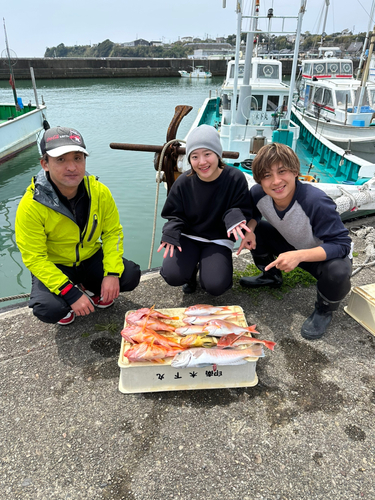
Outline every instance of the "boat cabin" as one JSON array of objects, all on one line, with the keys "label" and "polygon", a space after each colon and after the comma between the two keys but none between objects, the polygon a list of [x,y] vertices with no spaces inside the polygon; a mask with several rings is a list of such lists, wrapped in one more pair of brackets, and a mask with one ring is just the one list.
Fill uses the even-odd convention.
[{"label": "boat cabin", "polygon": [[347,59],[337,59],[329,58],[303,61],[299,93],[296,105],[299,110],[319,119],[356,126],[367,127],[374,121],[375,115],[375,83],[367,83],[363,94],[363,98],[360,111],[358,108],[359,97],[361,92],[360,81],[353,78],[353,68],[352,61]]},{"label": "boat cabin", "polygon": [[349,59],[328,58],[324,59],[314,59],[302,61],[302,78],[310,80],[315,79],[330,79],[353,78],[353,62]]}]

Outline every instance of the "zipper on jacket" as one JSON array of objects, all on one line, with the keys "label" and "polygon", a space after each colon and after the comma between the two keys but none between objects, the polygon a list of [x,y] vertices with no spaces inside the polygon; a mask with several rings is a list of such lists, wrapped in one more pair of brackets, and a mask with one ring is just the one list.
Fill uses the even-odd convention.
[{"label": "zipper on jacket", "polygon": [[92,228],[88,237],[87,242],[90,242],[96,229],[98,225],[98,218],[96,214],[95,215],[94,213],[93,218]]}]

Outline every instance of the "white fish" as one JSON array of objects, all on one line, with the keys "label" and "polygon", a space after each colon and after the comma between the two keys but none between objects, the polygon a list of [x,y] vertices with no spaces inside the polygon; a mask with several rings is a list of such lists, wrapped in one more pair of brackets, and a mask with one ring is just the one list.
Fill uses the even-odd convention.
[{"label": "white fish", "polygon": [[263,349],[261,344],[255,344],[250,348],[238,350],[237,349],[199,348],[191,348],[175,355],[170,365],[176,368],[195,367],[202,367],[214,365],[239,365],[244,364],[248,361],[244,358],[251,357],[264,357]]},{"label": "white fish", "polygon": [[215,306],[203,304],[199,304],[191,306],[185,310],[185,315],[190,316],[199,316],[210,315],[214,314],[227,313],[231,311],[231,309],[227,306]]},{"label": "white fish", "polygon": [[244,327],[227,321],[224,321],[221,319],[207,317],[208,321],[204,325],[204,329],[209,332],[209,334],[213,336],[220,337],[231,333],[240,334],[244,332],[259,333],[255,330],[256,324],[248,327]]},{"label": "white fish", "polygon": [[214,320],[221,320],[225,319],[242,314],[243,313],[234,312],[236,313],[223,314],[219,315],[197,316],[190,316],[186,317],[182,320],[185,324],[196,325],[204,325],[208,322]]}]

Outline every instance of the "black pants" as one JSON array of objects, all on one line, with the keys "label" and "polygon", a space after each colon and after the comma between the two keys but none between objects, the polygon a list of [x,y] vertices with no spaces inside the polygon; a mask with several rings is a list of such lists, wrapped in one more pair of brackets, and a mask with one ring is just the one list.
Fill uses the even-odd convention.
[{"label": "black pants", "polygon": [[[333,302],[342,300],[350,290],[351,285],[350,280],[352,269],[352,263],[348,257],[318,262],[301,262],[298,266],[308,272],[318,280],[317,287],[320,293],[329,300]],[[267,221],[261,220],[258,224],[255,230],[256,240],[256,249],[251,253],[255,257],[270,254],[276,257],[280,254],[286,252],[296,250],[293,246],[289,244],[277,230]]]},{"label": "black pants", "polygon": [[[48,323],[56,323],[69,313],[71,309],[70,305],[60,296],[53,293],[38,279],[32,274],[32,286],[29,307],[33,309],[33,314],[38,317],[41,321]],[[90,258],[84,261],[77,267],[72,267],[61,265],[55,265],[75,284],[81,284],[96,295],[100,294],[102,281],[104,276],[103,261],[103,252],[101,249]],[[123,273],[120,278],[120,292],[129,291],[134,290],[139,283],[141,274],[139,266],[133,262],[123,258],[125,268]]]},{"label": "black pants", "polygon": [[199,264],[199,274],[201,287],[207,292],[215,296],[219,296],[232,287],[233,271],[232,253],[230,249],[224,246],[213,243],[207,243],[201,242],[184,237],[181,237],[181,243],[182,253],[175,246],[173,257],[168,256],[164,259],[160,273],[167,283],[172,286],[181,286],[189,281],[197,265]]}]

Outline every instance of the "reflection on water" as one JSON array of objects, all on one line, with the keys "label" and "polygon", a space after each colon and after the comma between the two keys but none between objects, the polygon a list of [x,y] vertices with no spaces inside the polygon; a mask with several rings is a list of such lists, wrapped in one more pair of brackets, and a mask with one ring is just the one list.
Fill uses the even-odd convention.
[{"label": "reflection on water", "polygon": [[[222,79],[196,80],[177,78],[134,78],[58,80],[39,80],[36,74],[39,99],[43,99],[47,106],[47,118],[51,126],[70,126],[78,129],[84,137],[90,155],[87,161],[87,169],[109,187],[116,201],[124,230],[125,256],[139,263],[144,270],[148,267],[152,233],[156,190],[155,173],[152,153],[111,150],[108,143],[119,142],[146,144],[164,144],[168,127],[177,105],[185,104],[193,106],[193,110],[181,123],[177,138],[184,139],[205,98],[221,86]],[[30,275],[24,266],[15,243],[14,222],[17,206],[31,179],[40,169],[38,147],[34,146],[0,166],[0,297],[26,293],[30,290]],[[18,81],[17,94],[24,102],[35,101],[31,85],[26,81]],[[162,258],[156,251],[159,244],[163,220],[158,216],[152,267],[160,266]],[[0,81],[0,102],[12,102],[13,96],[8,81]],[[159,215],[165,200],[166,190],[161,186],[158,207]],[[0,307],[10,303],[2,302]]]}]

